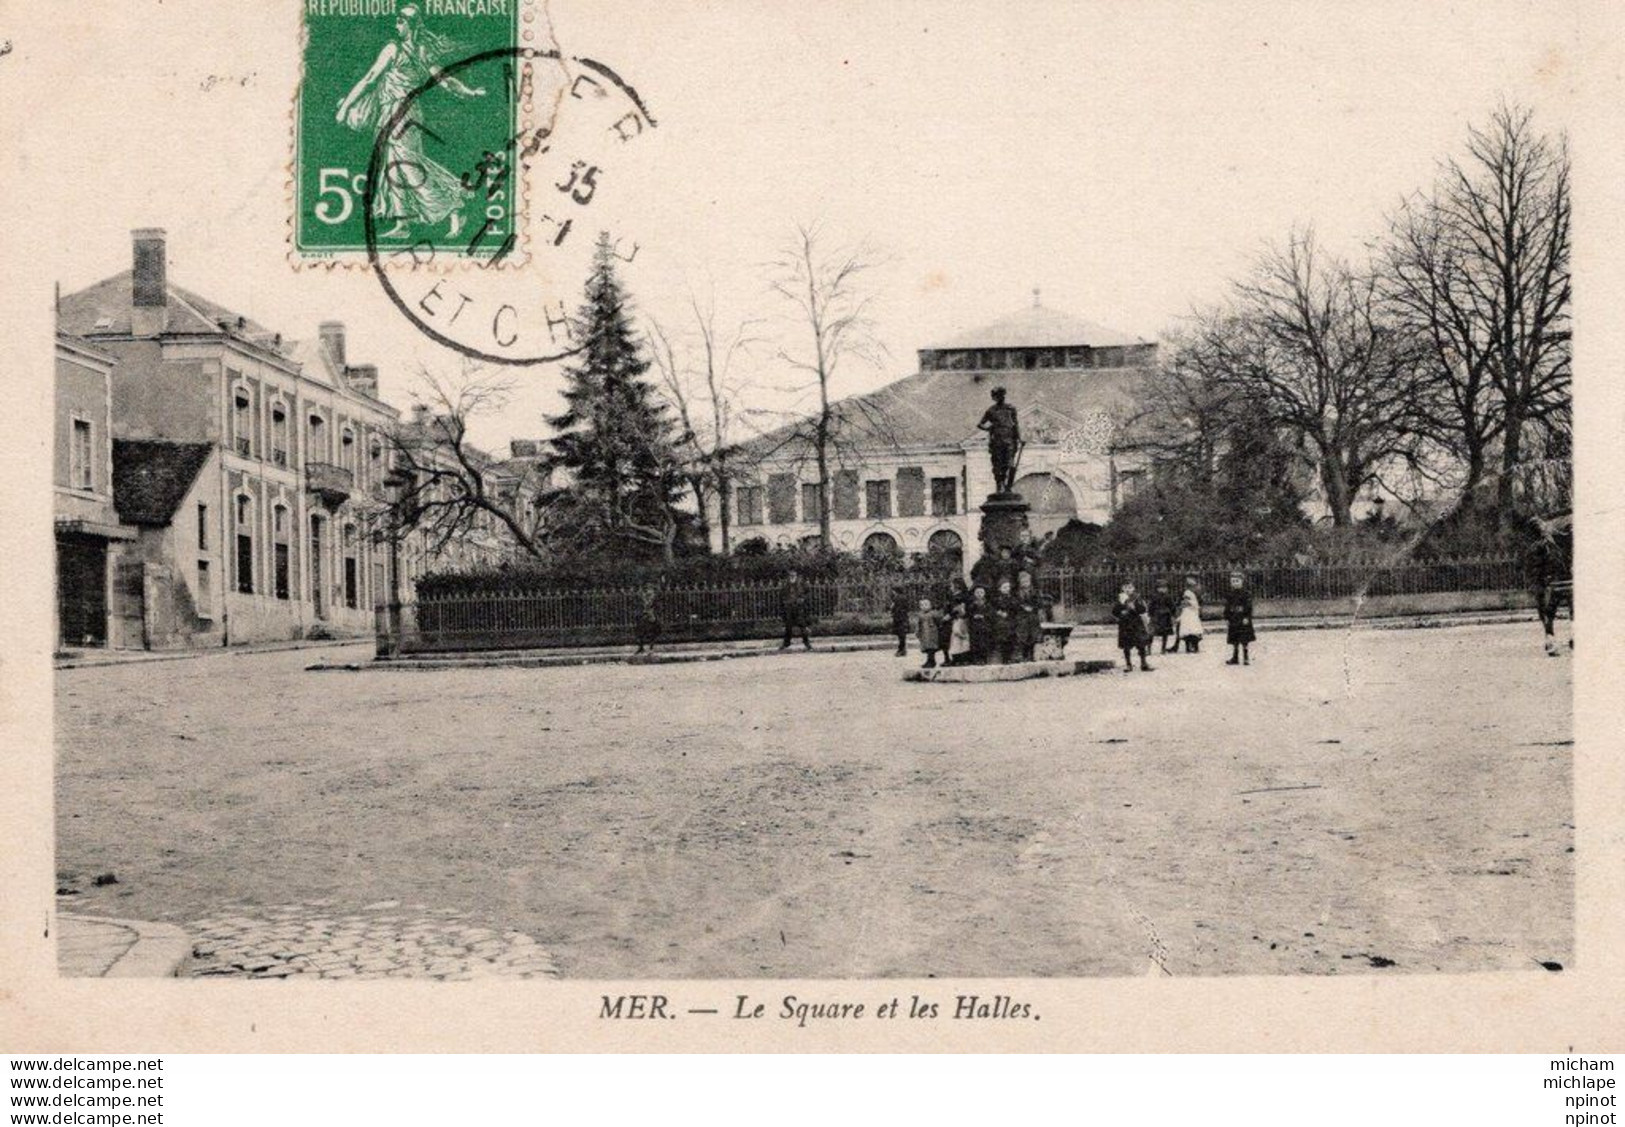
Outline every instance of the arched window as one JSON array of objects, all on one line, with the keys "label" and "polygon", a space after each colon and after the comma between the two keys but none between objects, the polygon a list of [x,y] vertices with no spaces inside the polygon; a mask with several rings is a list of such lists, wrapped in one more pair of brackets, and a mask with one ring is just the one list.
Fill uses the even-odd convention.
[{"label": "arched window", "polygon": [[862,546],[862,553],[866,559],[877,560],[895,559],[901,555],[901,549],[896,539],[888,533],[877,531],[866,537]]},{"label": "arched window", "polygon": [[944,529],[933,533],[929,538],[927,545],[928,554],[944,561],[953,561],[956,565],[963,559],[963,540],[959,534],[950,530]]},{"label": "arched window", "polygon": [[1014,484],[1014,489],[1029,505],[1029,525],[1034,535],[1040,538],[1055,531],[1077,516],[1077,504],[1071,489],[1059,478],[1049,473],[1035,473],[1022,476]]}]

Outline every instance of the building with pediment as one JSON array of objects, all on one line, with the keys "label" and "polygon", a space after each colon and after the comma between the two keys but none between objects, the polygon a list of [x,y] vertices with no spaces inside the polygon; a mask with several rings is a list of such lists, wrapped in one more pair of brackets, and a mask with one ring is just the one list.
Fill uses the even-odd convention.
[{"label": "building with pediment", "polygon": [[[1132,410],[1135,387],[1156,362],[1157,345],[1045,307],[1034,305],[993,323],[918,350],[918,371],[871,393],[838,402],[829,499],[833,545],[839,550],[914,555],[959,552],[967,564],[979,556],[980,505],[995,488],[985,434],[977,428],[995,387],[1003,387],[1019,416],[1023,446],[1016,474],[1016,489],[1030,505],[1029,526],[1041,539],[1073,520],[1102,525],[1147,477],[1144,461],[1114,452],[1114,436]],[[736,481],[730,499],[729,544],[724,545],[717,507],[709,514],[713,550],[725,551],[758,536],[773,548],[817,543],[821,499],[814,449],[794,428],[785,428],[747,443],[743,452],[751,470]]]}]

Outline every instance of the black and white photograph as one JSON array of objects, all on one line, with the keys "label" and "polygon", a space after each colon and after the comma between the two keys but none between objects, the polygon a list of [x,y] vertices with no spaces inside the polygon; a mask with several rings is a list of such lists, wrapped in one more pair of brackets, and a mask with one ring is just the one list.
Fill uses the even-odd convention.
[{"label": "black and white photograph", "polygon": [[[1573,350],[1618,303],[1581,303],[1587,230],[1583,20],[1566,5],[709,4],[659,8],[567,0],[295,0],[251,6],[92,2],[33,16],[0,67],[38,90],[16,173],[20,223],[49,229],[7,280],[7,307],[29,307],[9,383],[33,399],[7,500],[41,545],[24,586],[44,696],[10,721],[28,733],[28,871],[5,915],[25,920],[56,989],[139,979],[185,1003],[344,1010],[344,982],[415,982],[414,1006],[458,1005],[460,983],[501,981],[515,1003],[579,985],[566,1018],[606,1031],[647,1015],[695,1037],[749,1017],[838,1039],[891,1017],[1037,1047],[1092,1019],[1050,988],[1148,990],[1183,980],[1320,991],[1323,1008],[1465,980],[1541,995],[1617,959],[1579,933],[1613,909],[1581,892],[1587,830],[1578,793],[1577,662],[1610,663],[1614,565],[1580,432],[1612,421]],[[1498,1037],[1462,1026],[1440,1048]],[[1336,1033],[1383,1040],[1375,1017]]]}]

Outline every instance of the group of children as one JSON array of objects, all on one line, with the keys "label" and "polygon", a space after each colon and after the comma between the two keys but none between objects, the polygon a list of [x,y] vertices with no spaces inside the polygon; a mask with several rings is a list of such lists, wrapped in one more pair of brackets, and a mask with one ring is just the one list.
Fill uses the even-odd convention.
[{"label": "group of children", "polygon": [[898,642],[897,656],[906,656],[910,632],[916,637],[926,660],[923,668],[936,668],[940,656],[944,665],[1000,664],[1033,661],[1044,623],[1050,616],[1050,603],[1035,587],[1031,572],[1022,568],[998,578],[991,594],[985,584],[969,585],[961,578],[955,578],[943,608],[935,607],[931,598],[920,598],[916,608],[906,590],[900,586],[894,589],[892,604],[892,627]]},{"label": "group of children", "polygon": [[[897,656],[907,655],[909,634],[913,632],[925,657],[924,668],[936,668],[940,656],[944,665],[997,664],[1033,660],[1044,622],[1050,618],[1050,602],[1036,590],[1031,573],[1024,569],[1000,579],[991,595],[985,585],[970,586],[956,578],[945,607],[935,608],[930,598],[921,598],[915,610],[904,587],[894,588],[891,625],[898,642]],[[1135,655],[1141,671],[1153,671],[1147,660],[1152,641],[1160,641],[1160,653],[1198,653],[1205,633],[1197,579],[1187,576],[1181,596],[1175,601],[1166,579],[1159,579],[1149,600],[1140,597],[1133,582],[1124,582],[1112,611],[1117,627],[1117,646],[1123,655],[1126,672],[1133,672]],[[1240,572],[1232,574],[1225,601],[1226,642],[1231,648],[1230,665],[1250,665],[1250,645],[1257,639],[1253,621],[1253,598]]]},{"label": "group of children", "polygon": [[[1176,604],[1165,579],[1159,579],[1149,601],[1140,597],[1132,580],[1123,584],[1112,612],[1118,628],[1118,647],[1125,661],[1125,673],[1134,671],[1133,658],[1138,655],[1141,671],[1152,671],[1147,660],[1151,641],[1160,640],[1160,654],[1179,653],[1182,644],[1186,653],[1198,653],[1205,633],[1201,617],[1201,605],[1196,577],[1187,577],[1182,595]],[[1250,664],[1250,644],[1257,639],[1253,621],[1253,598],[1240,572],[1232,573],[1225,601],[1226,641],[1232,651],[1226,665]]]}]

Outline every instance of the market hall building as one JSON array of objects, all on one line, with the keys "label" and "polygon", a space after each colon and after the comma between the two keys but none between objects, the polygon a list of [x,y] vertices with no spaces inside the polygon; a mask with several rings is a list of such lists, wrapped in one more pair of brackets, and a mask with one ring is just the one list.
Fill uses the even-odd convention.
[{"label": "market hall building", "polygon": [[[1100,525],[1147,480],[1144,458],[1114,450],[1114,437],[1133,408],[1135,389],[1156,362],[1157,345],[1047,308],[1034,304],[1004,319],[917,351],[919,371],[871,393],[835,403],[837,437],[831,449],[831,546],[871,554],[958,554],[966,565],[979,556],[980,505],[994,489],[986,435],[977,428],[995,387],[1003,387],[1018,413],[1023,442],[1014,489],[1030,504],[1029,525],[1040,539],[1073,520]],[[727,545],[716,501],[708,514],[713,550],[727,552],[756,537],[775,549],[818,543],[820,494],[815,453],[802,428],[785,427],[744,444],[741,462],[749,466],[733,483]]]}]

